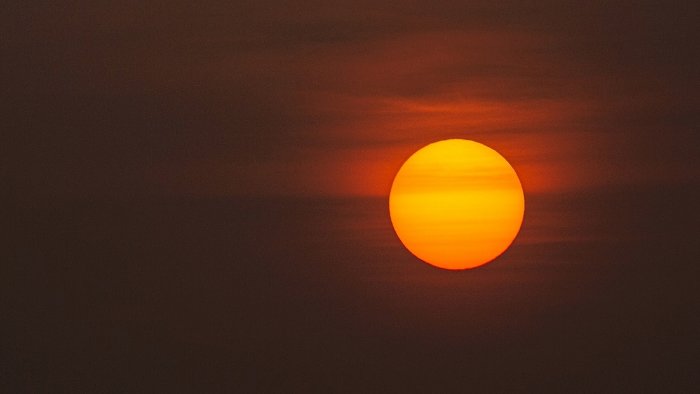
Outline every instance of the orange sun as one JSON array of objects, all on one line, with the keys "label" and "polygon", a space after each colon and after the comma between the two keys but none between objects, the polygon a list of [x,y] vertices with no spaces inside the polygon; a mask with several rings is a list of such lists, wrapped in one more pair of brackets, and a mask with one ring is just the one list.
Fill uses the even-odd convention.
[{"label": "orange sun", "polygon": [[510,246],[520,229],[524,213],[524,194],[519,178],[509,163],[495,150],[474,141],[451,139],[430,144],[415,152],[402,166],[394,179],[389,198],[390,217],[394,228],[400,240],[411,253],[428,263],[440,268],[455,270],[475,268],[491,261],[500,255]]}]

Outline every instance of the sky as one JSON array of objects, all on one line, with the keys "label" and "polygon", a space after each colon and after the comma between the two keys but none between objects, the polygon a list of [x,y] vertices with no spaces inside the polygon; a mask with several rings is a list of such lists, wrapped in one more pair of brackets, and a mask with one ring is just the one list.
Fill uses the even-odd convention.
[{"label": "sky", "polygon": [[[151,391],[173,386],[193,391],[243,387],[253,391],[302,391],[511,390],[598,391],[603,388],[688,388],[698,380],[686,367],[697,360],[696,278],[700,140],[698,132],[698,6],[691,2],[442,1],[368,2],[325,1],[151,2],[123,1],[9,2],[0,11],[2,175],[11,231],[5,249],[3,307],[11,333],[3,341],[10,355],[0,360],[13,387],[30,391],[120,388]],[[496,149],[514,166],[524,188],[526,205],[524,225],[511,250],[480,270],[447,274],[417,261],[399,244],[388,218],[388,193],[395,173],[412,153],[429,143],[448,138],[472,139]]]},{"label": "sky", "polygon": [[4,25],[5,74],[10,128],[20,130],[9,154],[19,156],[17,187],[29,193],[86,194],[109,196],[178,193],[204,195],[385,195],[397,168],[414,150],[436,140],[454,137],[479,140],[503,153],[522,173],[524,186],[534,192],[686,182],[697,177],[697,170],[685,167],[698,151],[686,141],[696,133],[697,97],[692,81],[698,78],[692,19],[697,10],[690,4],[584,4],[558,2],[528,5],[517,2],[424,3],[410,1],[398,7],[369,4],[321,2],[178,3],[101,2],[67,7],[42,3],[9,6]]}]

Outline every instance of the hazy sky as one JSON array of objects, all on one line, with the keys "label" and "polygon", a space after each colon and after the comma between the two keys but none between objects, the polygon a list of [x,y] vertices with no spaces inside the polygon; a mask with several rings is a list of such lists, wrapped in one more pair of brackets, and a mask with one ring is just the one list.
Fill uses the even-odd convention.
[{"label": "hazy sky", "polygon": [[11,132],[7,148],[16,189],[32,194],[91,195],[110,196],[128,194],[265,195],[384,195],[400,163],[419,147],[436,140],[455,137],[478,140],[502,152],[516,166],[527,192],[575,190],[608,186],[687,182],[699,172],[685,164],[698,153],[697,144],[689,143],[697,131],[697,93],[698,63],[693,22],[698,9],[691,1],[673,4],[641,2],[626,4],[563,2],[528,4],[521,2],[403,2],[395,7],[366,2],[255,2],[113,2],[29,3],[4,6],[2,27],[5,128]]},{"label": "hazy sky", "polygon": [[[7,1],[0,4],[0,174],[7,203],[2,215],[7,232],[0,249],[0,311],[5,334],[0,337],[0,392],[543,392],[689,392],[698,388],[698,242],[700,187],[699,1],[401,1],[394,5],[376,1]],[[430,142],[451,138],[473,139],[497,150],[513,165],[525,189],[525,219],[513,246],[495,261],[473,271],[445,271],[420,262],[401,245],[389,221],[387,194],[396,171],[411,153]]]}]

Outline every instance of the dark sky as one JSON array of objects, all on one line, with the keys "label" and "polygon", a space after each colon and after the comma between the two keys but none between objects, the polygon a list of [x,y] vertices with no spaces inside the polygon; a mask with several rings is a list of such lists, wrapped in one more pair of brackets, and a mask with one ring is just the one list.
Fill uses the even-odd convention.
[{"label": "dark sky", "polygon": [[[700,188],[698,6],[692,2],[418,2],[276,2],[10,1],[0,6],[0,122],[6,227],[0,300],[8,334],[3,336],[0,377],[14,392],[139,391],[488,391],[682,391],[698,385],[697,248]],[[388,220],[387,194],[395,172],[411,153],[430,142],[450,138],[473,139],[493,147],[507,158],[521,177],[527,205],[523,229],[511,249],[494,263],[470,272],[442,272],[416,260],[399,243]]]}]

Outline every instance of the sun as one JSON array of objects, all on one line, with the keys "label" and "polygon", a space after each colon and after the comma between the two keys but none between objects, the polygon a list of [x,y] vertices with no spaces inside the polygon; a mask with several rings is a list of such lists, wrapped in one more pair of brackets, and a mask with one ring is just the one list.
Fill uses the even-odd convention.
[{"label": "sun", "polygon": [[513,242],[520,229],[524,214],[524,193],[519,179],[513,167],[496,151],[480,143],[461,139],[449,139],[429,144],[416,152],[402,165],[393,182],[389,198],[390,217],[395,231],[404,246],[418,258],[436,267],[453,270],[470,269],[488,263],[503,253]]}]

